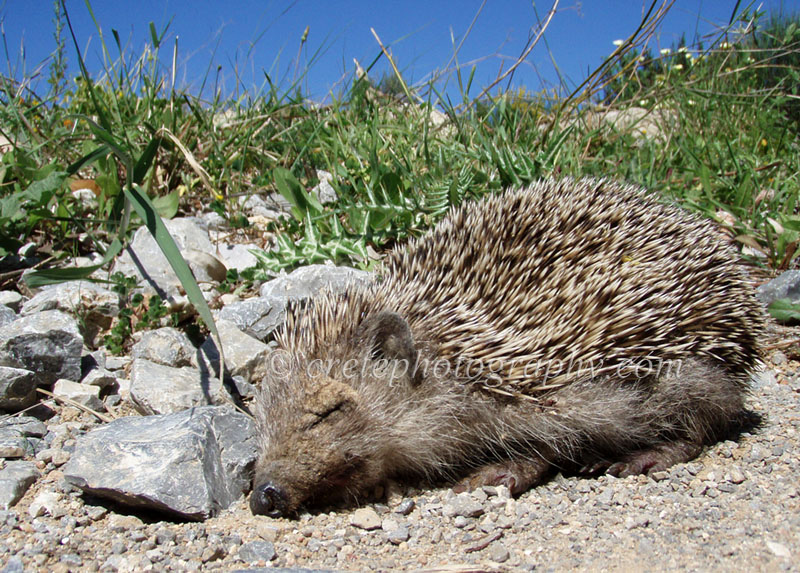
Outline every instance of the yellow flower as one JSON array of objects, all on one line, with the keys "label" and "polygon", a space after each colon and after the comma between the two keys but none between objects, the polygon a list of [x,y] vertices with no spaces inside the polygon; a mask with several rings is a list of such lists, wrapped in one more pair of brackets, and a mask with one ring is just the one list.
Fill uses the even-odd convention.
[{"label": "yellow flower", "polygon": [[766,139],[764,138],[762,138],[760,142],[760,145],[765,148],[767,147],[768,143]]}]

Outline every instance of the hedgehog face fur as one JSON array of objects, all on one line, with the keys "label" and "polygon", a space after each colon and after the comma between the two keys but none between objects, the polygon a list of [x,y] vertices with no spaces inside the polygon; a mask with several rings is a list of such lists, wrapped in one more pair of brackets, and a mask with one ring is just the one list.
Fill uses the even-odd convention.
[{"label": "hedgehog face fur", "polygon": [[303,505],[325,505],[337,499],[356,501],[389,477],[465,477],[465,485],[506,484],[516,495],[540,481],[551,466],[581,468],[621,475],[652,472],[695,457],[703,445],[723,437],[741,418],[749,377],[758,360],[763,317],[732,251],[721,244],[715,226],[679,209],[657,203],[639,189],[603,180],[550,180],[456,208],[429,233],[388,254],[380,280],[370,286],[352,286],[340,295],[326,294],[289,309],[255,406],[262,441],[251,504],[254,514],[290,515]]}]

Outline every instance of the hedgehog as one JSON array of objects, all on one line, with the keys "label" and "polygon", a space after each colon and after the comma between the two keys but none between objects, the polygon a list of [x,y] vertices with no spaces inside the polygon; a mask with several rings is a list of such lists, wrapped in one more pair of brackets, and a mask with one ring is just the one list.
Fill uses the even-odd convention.
[{"label": "hedgehog", "polygon": [[763,312],[753,295],[744,266],[712,222],[656,200],[642,188],[607,180],[566,178],[541,182],[453,208],[433,229],[390,252],[375,282],[349,285],[342,293],[329,292],[289,308],[274,351],[267,360],[254,407],[261,441],[250,502],[253,514],[295,516],[300,509],[362,502],[389,480],[449,481],[461,489],[503,484],[516,496],[560,470],[619,476],[650,474],[696,457],[704,447],[732,434],[749,416],[744,404],[749,382],[760,361],[759,339],[764,325]]}]

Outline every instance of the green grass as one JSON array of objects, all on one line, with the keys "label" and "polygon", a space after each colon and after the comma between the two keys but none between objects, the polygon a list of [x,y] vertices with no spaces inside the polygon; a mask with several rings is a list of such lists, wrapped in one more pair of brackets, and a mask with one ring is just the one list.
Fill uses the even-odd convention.
[{"label": "green grass", "polygon": [[[0,78],[0,127],[10,146],[0,162],[0,255],[13,253],[23,244],[35,241],[46,266],[57,266],[70,257],[95,250],[112,255],[150,208],[165,216],[190,214],[210,204],[245,235],[265,232],[247,227],[236,198],[259,191],[278,191],[293,204],[292,214],[268,226],[277,249],[259,255],[259,269],[250,276],[267,277],[283,269],[328,260],[370,269],[377,253],[430,227],[454,204],[511,186],[523,186],[545,175],[604,176],[640,183],[727,226],[750,258],[770,271],[795,267],[800,227],[798,196],[800,189],[800,76],[798,16],[770,20],[744,11],[730,29],[702,45],[676,45],[667,53],[653,55],[644,44],[661,16],[653,16],[597,70],[583,87],[567,97],[533,91],[498,92],[493,86],[471,86],[471,78],[452,71],[451,83],[460,86],[463,101],[453,104],[439,96],[440,82],[410,87],[399,74],[382,78],[379,91],[367,79],[355,80],[341,97],[323,108],[309,103],[299,89],[300,79],[284,87],[268,84],[260,95],[205,101],[173,86],[174,70],[159,63],[172,58],[177,47],[164,45],[165,32],[152,28],[149,45],[141,55],[126,54],[117,37],[103,47],[109,63],[101,77],[65,77],[63,58],[72,42],[62,14],[54,27],[62,46],[52,59],[46,93],[30,91],[29,83]],[[619,110],[640,106],[652,114],[638,126],[619,130],[591,119],[599,102]],[[68,181],[77,176],[94,179],[99,189],[95,206],[87,207],[71,195]],[[338,200],[322,206],[311,193],[318,168],[331,172]],[[639,130],[660,115],[658,138],[641,138]],[[9,288],[17,276],[9,274],[3,287]]]}]

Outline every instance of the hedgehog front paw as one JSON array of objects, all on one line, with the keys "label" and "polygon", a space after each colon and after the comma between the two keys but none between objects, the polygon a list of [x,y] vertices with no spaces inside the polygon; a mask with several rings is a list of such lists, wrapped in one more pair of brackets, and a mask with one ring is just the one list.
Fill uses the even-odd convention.
[{"label": "hedgehog front paw", "polygon": [[463,480],[454,486],[453,490],[457,493],[471,490],[486,485],[497,486],[502,485],[507,487],[512,495],[516,496],[540,483],[550,467],[549,463],[542,459],[526,460],[510,460],[488,464],[477,469]]}]

